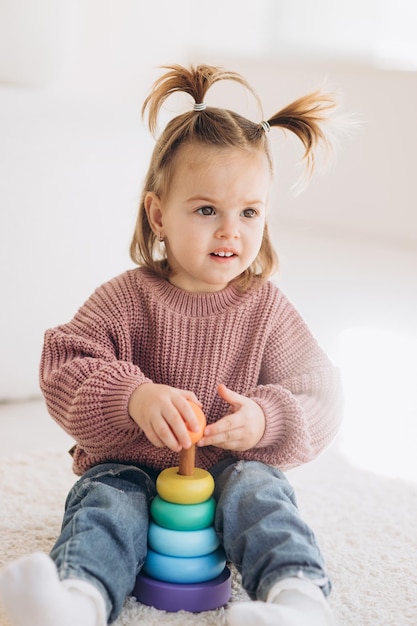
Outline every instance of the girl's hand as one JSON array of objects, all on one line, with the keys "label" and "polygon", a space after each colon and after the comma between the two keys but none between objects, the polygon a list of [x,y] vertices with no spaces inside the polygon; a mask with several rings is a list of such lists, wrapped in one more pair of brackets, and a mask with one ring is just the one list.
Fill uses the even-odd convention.
[{"label": "girl's hand", "polygon": [[199,425],[196,417],[188,401],[192,401],[201,407],[201,404],[193,392],[159,384],[145,383],[136,388],[129,400],[129,414],[142,430],[151,443],[157,447],[167,447],[177,453],[183,448],[189,448],[191,444],[188,430],[199,431]]},{"label": "girl's hand", "polygon": [[197,447],[211,445],[230,450],[244,451],[254,447],[259,441],[264,434],[265,426],[265,416],[262,409],[256,402],[251,399],[236,393],[221,384],[218,388],[219,395],[227,402],[231,405],[231,412],[216,422],[207,426],[204,431],[204,437],[197,443]]}]

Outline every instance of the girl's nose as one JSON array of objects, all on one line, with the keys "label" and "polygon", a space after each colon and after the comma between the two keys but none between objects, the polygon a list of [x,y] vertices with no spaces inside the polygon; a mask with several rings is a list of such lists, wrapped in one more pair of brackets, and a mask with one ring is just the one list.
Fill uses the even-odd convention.
[{"label": "girl's nose", "polygon": [[216,232],[216,237],[223,239],[232,239],[239,238],[240,234],[238,221],[232,218],[224,218],[218,228]]}]

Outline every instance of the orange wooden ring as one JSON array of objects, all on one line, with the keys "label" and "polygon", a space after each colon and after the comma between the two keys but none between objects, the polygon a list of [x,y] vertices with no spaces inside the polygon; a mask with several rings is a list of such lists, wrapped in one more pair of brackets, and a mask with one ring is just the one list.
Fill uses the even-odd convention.
[{"label": "orange wooden ring", "polygon": [[194,412],[194,413],[197,418],[200,427],[198,431],[191,431],[188,427],[187,423],[187,427],[191,441],[194,444],[198,442],[203,436],[203,434],[206,424],[206,418],[202,410],[198,405],[191,401],[189,403]]}]

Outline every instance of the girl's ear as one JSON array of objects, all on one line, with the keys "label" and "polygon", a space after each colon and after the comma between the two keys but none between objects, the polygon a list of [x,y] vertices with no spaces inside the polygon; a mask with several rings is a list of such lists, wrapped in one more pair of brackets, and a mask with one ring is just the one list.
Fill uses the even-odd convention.
[{"label": "girl's ear", "polygon": [[144,205],[150,226],[151,226],[152,230],[159,239],[163,238],[163,226],[162,215],[161,202],[159,197],[156,193],[152,192],[148,192],[145,196]]}]

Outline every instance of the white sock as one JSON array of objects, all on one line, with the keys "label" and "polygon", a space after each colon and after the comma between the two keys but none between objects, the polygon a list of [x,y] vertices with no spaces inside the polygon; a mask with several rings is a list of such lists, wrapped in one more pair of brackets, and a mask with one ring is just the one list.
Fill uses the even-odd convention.
[{"label": "white sock", "polygon": [[60,581],[55,564],[50,557],[43,553],[36,552],[12,562],[0,571],[0,601],[13,626],[105,626],[107,622],[104,598],[93,585],[83,580],[71,579]]},{"label": "white sock", "polygon": [[267,602],[255,601],[232,604],[228,614],[228,625],[234,626],[335,626],[336,623],[326,599],[319,587],[305,579],[294,578],[285,579],[276,584],[268,594]]}]

